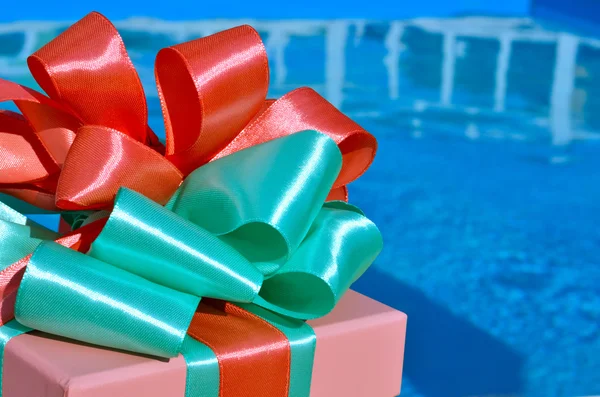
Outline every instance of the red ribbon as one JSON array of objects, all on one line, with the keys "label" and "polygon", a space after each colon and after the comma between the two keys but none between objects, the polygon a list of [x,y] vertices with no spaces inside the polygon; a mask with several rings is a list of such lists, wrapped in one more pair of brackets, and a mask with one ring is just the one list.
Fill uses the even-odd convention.
[{"label": "red ribbon", "polygon": [[220,380],[219,397],[285,397],[289,396],[291,350],[289,341],[283,332],[260,317],[231,303],[203,298],[191,322],[188,332],[190,336],[211,348],[215,354],[219,363]]},{"label": "red ribbon", "polygon": [[23,116],[10,112],[0,112],[0,190],[43,208],[71,210],[109,208],[120,185],[128,187],[164,204],[187,174],[205,163],[248,147],[303,130],[312,129],[328,134],[339,146],[343,155],[343,167],[329,199],[347,199],[346,184],[358,178],[372,163],[377,146],[376,139],[310,88],[297,89],[275,101],[266,99],[269,79],[268,63],[265,48],[257,32],[249,26],[242,26],[161,50],[156,57],[155,73],[166,128],[166,148],[162,145],[147,124],[148,113],[143,87],[116,29],[106,18],[92,12],[28,58],[28,64],[32,74],[48,96],[11,82],[0,80],[0,101],[13,100]]}]

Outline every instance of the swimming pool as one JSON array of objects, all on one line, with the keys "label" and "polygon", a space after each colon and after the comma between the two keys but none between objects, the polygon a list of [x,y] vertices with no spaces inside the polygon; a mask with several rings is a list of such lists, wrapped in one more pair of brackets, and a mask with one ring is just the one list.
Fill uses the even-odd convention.
[{"label": "swimming pool", "polygon": [[[311,85],[379,138],[380,150],[372,169],[350,188],[351,199],[379,224],[387,243],[383,254],[354,288],[408,313],[409,319],[403,397],[516,396],[576,396],[600,394],[600,172],[600,41],[546,28],[531,20],[474,17],[386,22],[364,21],[205,21],[189,23],[132,19],[118,24],[150,98],[150,124],[157,131],[162,131],[160,109],[153,84],[153,59],[158,48],[247,22],[257,27],[266,42],[271,62],[271,94],[276,97],[300,85]],[[65,28],[66,22],[0,24],[0,76],[31,85],[24,57]]]}]

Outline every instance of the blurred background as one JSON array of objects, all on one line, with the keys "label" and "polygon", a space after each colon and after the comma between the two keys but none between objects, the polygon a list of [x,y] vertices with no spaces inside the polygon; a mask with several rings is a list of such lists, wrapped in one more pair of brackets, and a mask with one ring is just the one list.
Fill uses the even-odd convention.
[{"label": "blurred background", "polygon": [[[381,227],[386,243],[385,251],[353,288],[407,313],[409,320],[402,397],[587,396],[600,393],[600,99],[600,6],[599,0],[468,0],[370,1],[366,3],[309,1],[289,4],[269,0],[260,2],[164,2],[76,3],[4,2],[0,12],[0,77],[36,87],[26,67],[26,57],[94,7],[116,22],[149,95],[151,128],[165,135],[153,77],[153,58],[160,48],[248,22],[258,29],[266,44],[271,66],[271,97],[277,97],[299,86],[310,85],[376,136],[381,148],[370,172],[350,186],[350,199]],[[55,223],[55,218],[37,217],[40,222]]]}]

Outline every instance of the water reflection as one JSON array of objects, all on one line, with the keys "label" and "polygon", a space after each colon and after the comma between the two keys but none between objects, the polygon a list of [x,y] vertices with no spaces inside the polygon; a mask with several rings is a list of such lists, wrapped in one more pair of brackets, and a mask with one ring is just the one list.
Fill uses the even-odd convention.
[{"label": "water reflection", "polygon": [[[389,127],[411,132],[415,136],[441,134],[475,139],[488,138],[497,139],[546,140],[556,145],[564,145],[578,139],[597,139],[600,128],[594,97],[599,85],[594,79],[600,57],[598,41],[563,32],[545,29],[529,19],[472,18],[422,19],[384,23],[360,20],[336,21],[219,21],[171,22],[141,19],[132,19],[117,24],[137,66],[149,95],[155,96],[152,68],[154,55],[158,49],[180,41],[202,36],[242,23],[250,23],[258,29],[265,40],[271,61],[272,77],[271,95],[277,96],[300,85],[310,85],[354,117],[378,120]],[[25,57],[68,25],[59,22],[29,23],[18,22],[0,25],[0,76],[31,83],[25,64]]]}]

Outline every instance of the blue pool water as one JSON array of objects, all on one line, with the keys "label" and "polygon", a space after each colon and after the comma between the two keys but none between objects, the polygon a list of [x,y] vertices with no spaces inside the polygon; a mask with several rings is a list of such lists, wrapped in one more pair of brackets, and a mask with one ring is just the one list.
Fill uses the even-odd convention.
[{"label": "blue pool water", "polygon": [[[361,180],[350,186],[351,201],[360,206],[380,227],[387,243],[384,252],[354,288],[409,314],[409,323],[402,397],[530,396],[535,397],[600,395],[600,99],[600,41],[545,27],[529,19],[457,18],[389,22],[355,21],[312,21],[292,22],[231,21],[169,22],[134,19],[118,24],[150,97],[151,126],[161,132],[160,110],[153,85],[152,61],[158,48],[246,22],[256,26],[265,40],[271,60],[271,94],[276,97],[300,85],[311,85],[378,137],[380,148],[375,164]],[[33,85],[25,67],[25,56],[67,26],[60,22],[0,24],[0,76]]]}]

